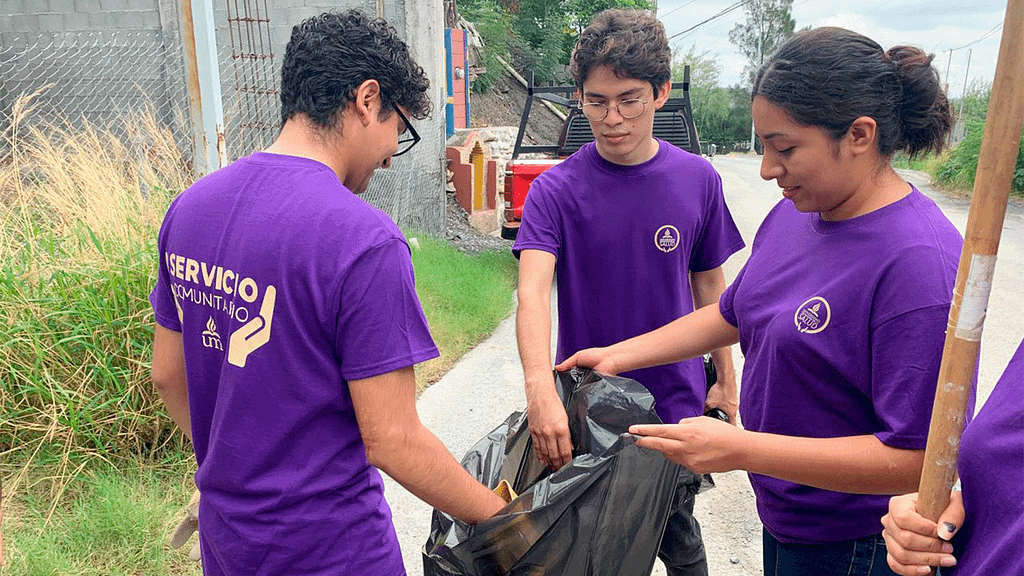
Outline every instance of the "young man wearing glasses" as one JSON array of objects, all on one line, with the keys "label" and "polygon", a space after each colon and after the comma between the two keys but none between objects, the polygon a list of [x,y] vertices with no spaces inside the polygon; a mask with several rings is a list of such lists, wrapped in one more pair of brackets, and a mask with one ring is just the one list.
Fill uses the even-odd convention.
[{"label": "young man wearing glasses", "polygon": [[469,476],[416,416],[413,365],[438,355],[417,298],[408,244],[391,219],[359,198],[376,168],[389,166],[391,157],[408,150],[419,139],[408,118],[424,118],[429,111],[428,80],[392,27],[349,10],[308,19],[294,28],[284,57],[281,83],[282,129],[274,144],[203,178],[173,201],[159,233],[159,278],[151,296],[157,322],[152,365],[154,381],[171,417],[193,441],[198,467],[200,542],[205,575],[297,574],[402,575],[405,571],[378,467],[433,506],[472,523],[492,516],[505,502]]},{"label": "young man wearing glasses", "polygon": [[[556,276],[558,289],[558,322],[557,363],[581,349],[617,342],[660,327],[694,310],[694,306],[715,305],[725,286],[721,265],[744,244],[723,199],[720,177],[706,160],[653,137],[654,113],[670,98],[671,54],[662,24],[649,12],[610,10],[598,14],[579,39],[570,68],[579,88],[579,98],[596,140],[536,178],[530,189],[513,252],[520,258],[517,322],[517,338],[524,371],[531,434],[540,458],[555,469],[571,461],[572,449],[567,416],[554,389],[550,351],[550,289]],[[622,374],[643,383],[654,396],[661,420],[673,423],[717,406],[736,419],[737,391],[729,347],[711,352],[720,378],[708,393],[701,359]],[[708,574],[699,527],[692,516],[692,497],[670,519],[659,554],[671,576]]]}]

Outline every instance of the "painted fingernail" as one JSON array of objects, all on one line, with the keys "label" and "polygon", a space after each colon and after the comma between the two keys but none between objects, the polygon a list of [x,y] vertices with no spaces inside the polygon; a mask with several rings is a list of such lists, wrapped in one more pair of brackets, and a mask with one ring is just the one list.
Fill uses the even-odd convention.
[{"label": "painted fingernail", "polygon": [[943,527],[946,533],[950,535],[954,534],[957,530],[957,526],[949,522],[944,522]]},{"label": "painted fingernail", "polygon": [[942,552],[947,554],[951,554],[953,551],[953,546],[949,543],[944,543],[942,547]]},{"label": "painted fingernail", "polygon": [[945,556],[940,559],[940,567],[951,567],[956,565],[957,561],[955,557],[951,556]]}]

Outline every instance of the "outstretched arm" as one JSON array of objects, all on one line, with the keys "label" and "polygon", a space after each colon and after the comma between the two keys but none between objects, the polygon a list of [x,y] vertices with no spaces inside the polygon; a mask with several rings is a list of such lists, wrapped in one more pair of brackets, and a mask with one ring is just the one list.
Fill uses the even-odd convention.
[{"label": "outstretched arm", "polygon": [[889,447],[872,435],[825,438],[796,437],[742,430],[713,418],[698,417],[684,419],[676,424],[631,426],[630,432],[648,437],[638,441],[638,445],[660,451],[668,458],[698,473],[720,472],[742,470],[828,490],[859,494],[898,494],[914,489],[919,479],[924,457],[924,450],[908,450]]},{"label": "outstretched arm", "polygon": [[655,330],[603,348],[593,348],[578,352],[554,368],[562,372],[576,366],[586,367],[611,374],[677,362],[698,356],[738,342],[738,330],[723,318],[716,303],[710,304]]},{"label": "outstretched arm", "polygon": [[349,381],[349,389],[369,462],[389,475],[425,502],[468,523],[477,523],[494,515],[506,504],[502,499],[467,473],[435,435],[420,423],[415,404],[415,378],[412,366],[374,377]]}]

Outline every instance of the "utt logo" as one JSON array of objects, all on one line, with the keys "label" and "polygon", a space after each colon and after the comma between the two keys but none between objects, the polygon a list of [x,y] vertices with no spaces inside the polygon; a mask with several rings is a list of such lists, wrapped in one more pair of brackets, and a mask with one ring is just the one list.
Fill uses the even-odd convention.
[{"label": "utt logo", "polygon": [[816,296],[806,301],[798,307],[795,315],[794,320],[799,332],[809,334],[813,334],[821,332],[829,325],[831,315],[830,306],[826,300],[820,296]]}]

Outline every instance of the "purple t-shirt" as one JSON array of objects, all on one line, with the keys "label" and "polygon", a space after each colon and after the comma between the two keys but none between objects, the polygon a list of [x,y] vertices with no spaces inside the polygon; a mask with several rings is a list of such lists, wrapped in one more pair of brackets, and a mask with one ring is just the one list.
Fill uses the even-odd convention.
[{"label": "purple t-shirt", "polygon": [[182,333],[188,381],[190,416],[198,467],[196,482],[201,492],[200,534],[206,576],[269,574],[312,575],[333,574],[368,575],[405,573],[380,474],[368,462],[346,382],[379,375],[438,356],[415,292],[409,247],[390,218],[346,189],[328,167],[310,159],[257,152],[201,179],[172,203],[159,233],[159,279],[150,297],[158,324]]},{"label": "purple t-shirt", "polygon": [[[827,438],[873,434],[884,444],[905,450],[925,447],[962,237],[932,201],[915,189],[903,199],[865,215],[842,221],[825,221],[816,213],[801,213],[787,200],[780,201],[765,219],[755,237],[750,258],[719,302],[724,319],[738,328],[744,361],[739,409],[746,429],[789,436]],[[881,532],[880,517],[886,513],[888,496],[849,494],[815,488],[751,473],[759,514],[767,530],[781,542],[813,544],[847,540]]]},{"label": "purple t-shirt", "polygon": [[1024,572],[1024,342],[1022,342],[984,405],[966,428],[962,437],[958,466],[966,515],[964,523],[953,542],[959,563],[954,568],[941,570],[942,575],[984,576],[1005,575],[1021,576]]},{"label": "purple t-shirt", "polygon": [[[558,330],[556,363],[584,348],[608,345],[656,329],[694,310],[689,273],[710,270],[719,267],[744,244],[725,203],[719,175],[707,161],[659,139],[659,150],[651,160],[636,166],[620,166],[603,159],[592,142],[536,178],[529,191],[514,251],[517,257],[522,250],[537,249],[555,254],[558,292]],[[656,400],[656,411],[666,423],[701,414],[706,395],[703,365],[699,359],[621,374],[645,384]]]}]

